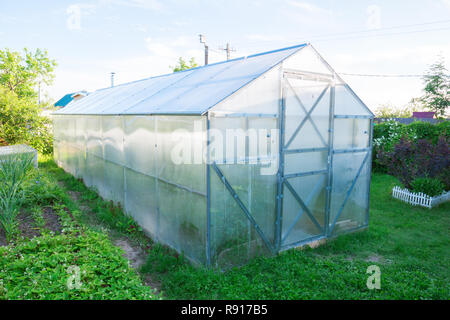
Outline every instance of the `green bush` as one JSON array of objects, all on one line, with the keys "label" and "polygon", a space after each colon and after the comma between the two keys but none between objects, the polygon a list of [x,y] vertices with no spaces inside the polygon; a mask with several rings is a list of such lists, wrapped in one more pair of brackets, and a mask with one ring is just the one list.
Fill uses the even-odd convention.
[{"label": "green bush", "polygon": [[51,154],[53,151],[53,138],[51,130],[51,123],[50,119],[41,115],[41,109],[37,103],[31,98],[19,98],[17,94],[5,88],[0,85],[0,141],[10,145],[24,143],[31,146],[43,154]]},{"label": "green bush", "polygon": [[414,179],[411,183],[412,191],[415,192],[421,192],[432,197],[435,196],[442,194],[443,191],[445,191],[445,187],[443,183],[438,179],[434,178],[430,178],[426,177],[427,178],[418,178]]},{"label": "green bush", "polygon": [[442,136],[448,140],[450,140],[450,121],[443,121],[436,124],[420,121],[415,121],[408,125],[402,124],[394,120],[390,120],[379,124],[375,124],[373,134],[373,144],[374,148],[373,153],[373,162],[372,166],[375,171],[382,172],[387,172],[386,167],[379,160],[377,156],[380,152],[384,153],[393,151],[395,146],[399,143],[402,137],[406,138],[414,143],[416,143],[421,140],[427,140],[434,145],[438,144],[439,137]]}]

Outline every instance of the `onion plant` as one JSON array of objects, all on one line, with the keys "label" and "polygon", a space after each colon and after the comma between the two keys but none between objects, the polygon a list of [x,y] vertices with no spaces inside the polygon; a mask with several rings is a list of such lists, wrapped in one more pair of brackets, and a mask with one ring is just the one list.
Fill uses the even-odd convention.
[{"label": "onion plant", "polygon": [[8,241],[10,241],[16,226],[16,218],[18,214],[24,198],[24,184],[26,181],[30,170],[33,166],[34,162],[34,155],[26,153],[24,154],[16,154],[0,157],[0,224],[4,230]]}]

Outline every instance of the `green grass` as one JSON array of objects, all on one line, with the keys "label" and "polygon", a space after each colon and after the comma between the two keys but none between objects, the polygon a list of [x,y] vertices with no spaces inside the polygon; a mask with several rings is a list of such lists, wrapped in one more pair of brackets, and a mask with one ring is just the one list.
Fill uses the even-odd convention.
[{"label": "green grass", "polygon": [[[223,273],[193,268],[189,264],[157,259],[162,253],[151,252],[144,270],[162,281],[162,289],[167,297],[173,299],[364,299],[449,299],[449,248],[450,204],[446,203],[432,210],[411,206],[393,199],[389,192],[398,182],[394,177],[382,174],[374,174],[372,179],[370,221],[370,229],[358,233],[343,235],[316,249],[290,250],[271,258],[257,258],[244,267],[233,269]],[[367,277],[366,270],[369,265],[379,265],[381,272],[381,290],[369,290],[366,285]]]},{"label": "green grass", "polygon": [[[93,191],[87,188],[78,180],[56,167],[53,161],[47,160],[40,163],[41,170],[46,178],[59,181],[62,185],[64,202],[70,210],[78,210],[79,205],[66,195],[69,190],[79,193],[81,202],[88,205],[94,215],[80,213],[76,220],[94,230],[107,227],[109,231],[126,237],[148,249],[147,263],[142,267],[141,274],[161,283],[163,297],[167,299],[449,299],[449,248],[450,204],[446,203],[432,210],[411,206],[393,199],[390,194],[392,187],[398,183],[394,177],[382,174],[373,174],[371,192],[370,226],[368,230],[341,236],[316,249],[290,250],[271,258],[264,257],[256,258],[245,266],[222,272],[192,266],[173,251],[155,243],[145,237],[140,229],[118,208],[103,200]],[[369,290],[366,285],[368,275],[366,271],[369,265],[378,265],[381,271],[381,290]],[[113,251],[108,251],[107,257],[112,258]]]}]

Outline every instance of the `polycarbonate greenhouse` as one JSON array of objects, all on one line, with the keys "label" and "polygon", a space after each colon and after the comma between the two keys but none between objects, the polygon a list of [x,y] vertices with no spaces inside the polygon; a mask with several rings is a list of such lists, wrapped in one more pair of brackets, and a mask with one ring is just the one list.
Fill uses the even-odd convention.
[{"label": "polycarbonate greenhouse", "polygon": [[54,156],[59,166],[98,190],[101,196],[120,204],[152,238],[181,252],[193,262],[221,268],[242,264],[257,255],[272,254],[317,240],[368,227],[373,114],[309,43],[296,46],[258,54],[102,89],[70,104],[54,114]]}]

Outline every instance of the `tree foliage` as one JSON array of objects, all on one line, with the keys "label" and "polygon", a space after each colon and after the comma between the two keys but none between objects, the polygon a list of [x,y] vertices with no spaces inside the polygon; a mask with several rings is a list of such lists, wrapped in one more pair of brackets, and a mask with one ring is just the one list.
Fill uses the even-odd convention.
[{"label": "tree foliage", "polygon": [[30,98],[37,98],[36,86],[41,82],[48,85],[51,84],[54,78],[53,72],[56,65],[56,61],[49,58],[46,50],[36,49],[36,51],[32,52],[25,48],[23,56],[18,52],[7,49],[0,50],[0,84],[2,85],[11,91],[15,92],[19,98],[27,97]]},{"label": "tree foliage", "polygon": [[40,82],[50,85],[54,77],[53,71],[57,63],[48,57],[47,51],[38,49],[34,53],[24,48],[24,54],[6,49],[0,51],[0,145],[8,145],[23,143],[27,144],[35,148],[42,153],[52,153],[52,137],[50,124],[51,120],[46,117],[42,116],[42,109],[37,100],[38,94],[36,90],[37,84]]},{"label": "tree foliage", "polygon": [[177,72],[181,71],[186,70],[197,67],[198,65],[193,57],[192,56],[188,63],[181,57],[180,57],[178,61],[178,63],[175,67],[171,66],[171,67],[173,70],[173,72]]},{"label": "tree foliage", "polygon": [[42,153],[47,154],[52,152],[52,142],[53,140],[50,128],[51,123],[50,119],[41,115],[41,109],[34,99],[24,98],[19,98],[17,94],[0,85],[0,144],[10,145],[24,143],[33,147]]},{"label": "tree foliage", "polygon": [[421,98],[422,103],[431,110],[436,112],[436,116],[443,117],[450,106],[450,76],[444,64],[444,59],[441,55],[438,59],[438,61],[431,65],[429,70],[423,78],[425,85],[424,94]]}]

